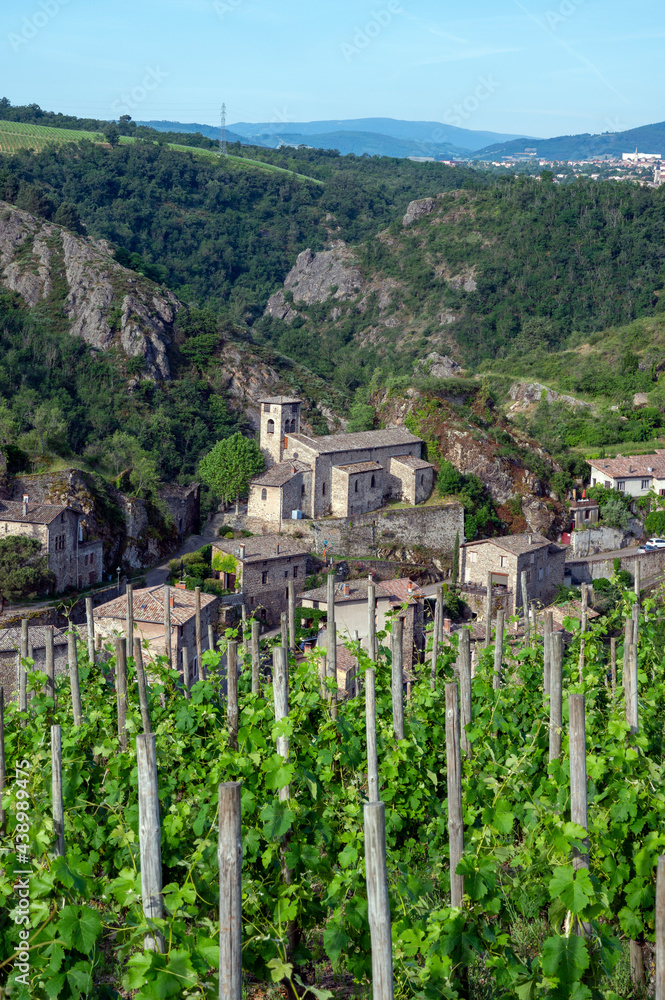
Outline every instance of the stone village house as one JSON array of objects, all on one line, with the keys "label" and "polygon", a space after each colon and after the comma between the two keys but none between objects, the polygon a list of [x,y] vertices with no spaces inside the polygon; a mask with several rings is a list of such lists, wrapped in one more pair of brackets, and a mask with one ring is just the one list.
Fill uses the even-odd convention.
[{"label": "stone village house", "polygon": [[84,541],[82,527],[79,522],[83,512],[68,506],[40,503],[31,503],[28,496],[24,494],[22,502],[4,500],[0,501],[0,537],[18,535],[36,538],[41,542],[43,552],[48,556],[48,567],[55,575],[54,591],[59,594],[69,588],[84,588],[102,581],[102,541]]},{"label": "stone village house", "polygon": [[[196,633],[195,592],[177,588],[170,588],[171,649],[173,666],[182,671],[183,663],[182,650],[187,647],[190,676],[194,676],[198,670]],[[148,641],[149,651],[155,656],[164,655],[166,648],[166,634],[164,624],[164,601],[165,587],[160,586],[136,590],[133,594],[134,635]],[[127,597],[123,595],[94,609],[95,633],[99,632],[105,638],[113,638],[126,633]],[[201,631],[202,649],[204,653],[208,648],[208,625],[217,626],[220,600],[216,595],[201,593]]]},{"label": "stone village house", "polygon": [[503,603],[507,616],[513,615],[522,607],[521,572],[526,572],[528,599],[547,605],[553,600],[559,586],[564,583],[565,556],[566,550],[538,533],[511,535],[464,543],[460,548],[460,579],[462,591],[476,591],[486,594],[488,575],[491,574],[492,587],[498,588],[497,597],[505,596]]},{"label": "stone village house", "polygon": [[249,492],[248,517],[280,526],[282,521],[305,516],[311,518],[328,516],[347,517],[381,508],[387,500],[401,500],[414,505],[430,497],[434,481],[434,467],[422,458],[423,441],[402,427],[363,432],[312,437],[300,433],[301,403],[299,399],[280,396],[261,400],[260,445],[269,468],[252,479]]},{"label": "stone village house", "polygon": [[214,541],[212,549],[212,575],[220,581],[225,589],[239,588],[248,614],[266,623],[278,623],[282,612],[288,608],[288,583],[293,580],[296,599],[302,591],[306,577],[308,554],[302,542],[288,536],[268,534],[237,540],[221,539]]},{"label": "stone village house", "polygon": [[[18,659],[21,646],[21,625],[0,629],[0,685],[4,690],[5,699],[9,700],[17,695],[18,688],[17,679]],[[37,625],[28,627],[28,654],[34,661],[35,671],[46,672],[46,632],[52,626]],[[67,636],[65,630],[53,627],[54,669],[56,676],[68,672],[68,655]]]}]

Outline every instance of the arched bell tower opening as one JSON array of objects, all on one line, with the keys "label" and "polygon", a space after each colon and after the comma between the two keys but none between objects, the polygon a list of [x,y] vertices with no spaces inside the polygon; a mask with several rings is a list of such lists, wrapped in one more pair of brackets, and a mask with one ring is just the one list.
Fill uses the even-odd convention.
[{"label": "arched bell tower opening", "polygon": [[261,413],[260,432],[260,446],[269,467],[282,461],[289,434],[300,433],[301,400],[293,398],[278,396],[260,400]]}]

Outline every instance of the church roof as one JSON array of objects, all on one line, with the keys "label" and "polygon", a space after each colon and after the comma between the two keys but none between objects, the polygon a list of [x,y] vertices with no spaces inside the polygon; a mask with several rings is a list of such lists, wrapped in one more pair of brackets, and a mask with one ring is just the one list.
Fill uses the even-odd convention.
[{"label": "church roof", "polygon": [[292,442],[299,442],[320,454],[329,454],[334,453],[366,450],[375,448],[422,443],[421,439],[412,434],[404,426],[377,430],[310,437],[306,435],[294,433],[288,434],[289,446]]}]

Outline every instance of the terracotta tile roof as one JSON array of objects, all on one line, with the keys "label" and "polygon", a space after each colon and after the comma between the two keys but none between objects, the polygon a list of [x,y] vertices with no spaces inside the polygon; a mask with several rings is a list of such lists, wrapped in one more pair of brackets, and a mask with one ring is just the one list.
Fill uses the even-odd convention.
[{"label": "terracotta tile roof", "polygon": [[[415,589],[412,594],[408,594],[408,578],[394,580],[375,582],[375,595],[377,600],[395,600],[401,604],[407,602],[412,603],[419,597],[425,596],[414,583]],[[349,595],[343,592],[344,583],[335,583],[335,604],[363,601],[366,602],[369,582],[366,578],[346,581],[349,587]],[[327,600],[327,586],[322,587],[303,593],[300,599],[317,601],[325,604]]]},{"label": "terracotta tile roof", "polygon": [[[21,635],[21,626],[0,629],[0,651],[20,651]],[[49,626],[28,626],[29,641],[32,645],[33,650],[45,648],[46,644],[46,633]],[[54,646],[67,645],[67,637],[64,630],[53,627]]]},{"label": "terracotta tile roof", "polygon": [[351,652],[347,649],[345,645],[337,645],[337,671],[347,673],[353,670],[357,667],[357,663],[356,659]]},{"label": "terracotta tile roof", "polygon": [[603,459],[587,460],[588,464],[599,473],[609,479],[624,478],[646,478],[654,476],[658,478],[665,478],[665,457],[659,452],[650,455],[632,456],[618,456],[613,459]]},{"label": "terracotta tile roof", "polygon": [[[133,599],[133,615],[136,622],[163,624],[164,618],[164,586],[134,590]],[[195,592],[171,587],[170,594],[174,599],[174,605],[171,609],[171,620],[173,625],[183,625],[195,616]],[[94,618],[111,618],[126,619],[127,609],[127,599],[125,594],[94,609]],[[201,608],[206,607],[219,599],[214,595],[201,593]]]},{"label": "terracotta tile roof", "polygon": [[[418,585],[414,583],[408,578],[400,578],[381,582],[381,588],[389,594],[391,598],[400,603],[415,603],[418,598],[424,599],[425,595]],[[412,589],[408,590],[410,584]]]},{"label": "terracotta tile roof", "polygon": [[299,442],[321,454],[362,450],[394,445],[422,443],[422,439],[418,438],[402,426],[398,427],[371,431],[313,437],[300,434],[287,434],[290,447],[292,442]]},{"label": "terracotta tile roof", "polygon": [[394,456],[390,461],[398,462],[411,468],[417,470],[428,468],[433,468],[432,463],[426,461],[411,455],[404,455],[402,456]]},{"label": "terracotta tile roof", "polygon": [[360,473],[381,471],[382,467],[380,464],[374,461],[367,461],[333,466],[334,470],[338,470],[350,475]]},{"label": "terracotta tile roof", "polygon": [[[225,539],[221,538],[213,543],[213,548],[240,558],[240,547],[244,545],[245,551],[244,562],[280,559],[286,556],[305,556],[308,550],[305,543],[285,535],[275,534],[266,534],[240,539]],[[279,544],[279,552],[276,551]]]},{"label": "terracotta tile roof", "polygon": [[[49,524],[65,511],[74,509],[66,505],[59,505],[32,503],[27,503],[27,515],[23,515],[23,504],[18,501],[0,501],[0,521]],[[80,510],[73,513],[81,514]]]},{"label": "terracotta tile roof", "polygon": [[258,474],[250,480],[251,485],[277,487],[282,486],[288,482],[298,472],[310,470],[311,466],[299,461],[279,463]]}]

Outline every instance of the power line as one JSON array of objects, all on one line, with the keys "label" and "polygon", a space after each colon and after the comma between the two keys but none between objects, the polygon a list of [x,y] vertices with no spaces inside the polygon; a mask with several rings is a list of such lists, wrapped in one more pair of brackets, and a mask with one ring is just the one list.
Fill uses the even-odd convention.
[{"label": "power line", "polygon": [[226,126],[226,105],[224,102],[221,107],[220,124],[220,133],[219,150],[220,156],[227,156]]}]

